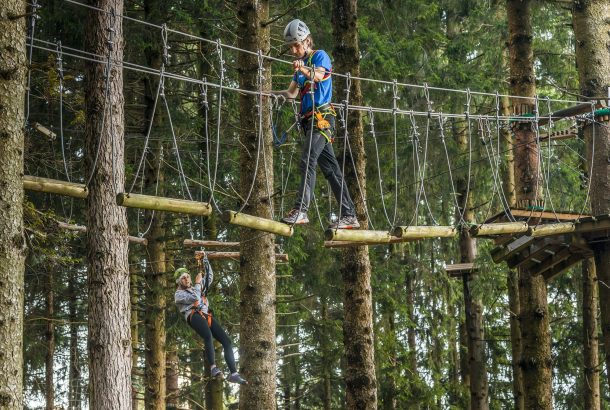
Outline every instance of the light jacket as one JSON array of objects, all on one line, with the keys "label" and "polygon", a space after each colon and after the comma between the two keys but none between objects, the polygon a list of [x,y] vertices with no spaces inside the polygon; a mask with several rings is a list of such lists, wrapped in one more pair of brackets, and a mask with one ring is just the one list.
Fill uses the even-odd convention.
[{"label": "light jacket", "polygon": [[208,314],[209,306],[207,295],[209,287],[213,280],[213,271],[207,257],[204,260],[204,267],[205,273],[201,284],[196,284],[187,289],[176,289],[174,301],[179,311],[184,317],[187,320],[197,301],[200,301],[196,309],[200,310],[203,314]]}]

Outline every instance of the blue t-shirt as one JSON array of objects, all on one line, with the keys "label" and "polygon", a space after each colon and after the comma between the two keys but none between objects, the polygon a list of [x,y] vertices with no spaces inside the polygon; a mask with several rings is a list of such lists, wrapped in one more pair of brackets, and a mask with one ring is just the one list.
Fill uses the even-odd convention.
[{"label": "blue t-shirt", "polygon": [[[302,59],[307,67],[314,67],[317,69],[321,67],[325,68],[324,80],[314,83],[314,98],[316,107],[330,102],[332,97],[332,75],[331,77],[332,65],[329,55],[324,50],[315,50],[313,54]],[[309,94],[311,82],[301,71],[294,73],[293,79],[297,84],[299,88],[299,93],[301,100],[301,114],[304,114],[312,110],[312,106],[311,95]]]}]

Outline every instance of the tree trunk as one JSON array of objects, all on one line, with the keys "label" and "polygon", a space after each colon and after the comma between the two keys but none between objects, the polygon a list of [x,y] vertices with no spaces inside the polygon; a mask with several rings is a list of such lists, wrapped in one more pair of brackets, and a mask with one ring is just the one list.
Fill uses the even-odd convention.
[{"label": "tree trunk", "polygon": [[[275,395],[276,391],[275,296],[276,292],[274,235],[264,235],[251,229],[241,228],[240,287],[240,366],[249,384],[240,388],[239,409],[276,409]],[[267,98],[242,94],[240,98],[240,141],[243,147],[240,157],[240,191],[244,199],[253,188],[243,210],[245,214],[271,219],[272,215],[273,170],[272,139]],[[267,55],[270,48],[270,34],[268,25],[261,25],[269,19],[269,1],[240,0],[236,3],[241,35],[238,44],[241,48]],[[240,88],[252,90],[259,89],[259,83],[263,90],[270,90],[270,65],[267,59],[263,64],[264,71],[260,71],[257,56],[239,53]],[[261,161],[254,161],[259,150]],[[255,116],[256,106],[261,110]]]},{"label": "tree trunk", "polygon": [[47,275],[47,282],[45,286],[46,290],[46,298],[45,302],[47,323],[46,321],[46,330],[45,334],[46,338],[45,367],[45,390],[46,410],[54,410],[55,406],[54,373],[54,367],[53,365],[55,349],[55,328],[53,320],[54,320],[54,280],[53,267],[50,268]]},{"label": "tree trunk", "polygon": [[132,407],[134,410],[139,408],[140,394],[141,396],[140,381],[141,377],[138,373],[139,347],[139,327],[138,322],[139,318],[138,309],[139,311],[138,294],[138,267],[132,252],[129,256],[130,286],[131,317],[130,322],[132,353]]},{"label": "tree trunk", "polygon": [[[463,278],[465,317],[465,322],[468,338],[468,368],[470,376],[470,409],[489,409],[488,394],[488,388],[483,321],[483,309],[480,296],[473,296],[471,292],[472,285],[477,277],[474,271],[469,274],[464,274]],[[468,185],[468,176],[460,175],[456,181],[456,190],[458,194],[458,207],[456,211],[456,221],[462,218],[467,223],[474,223],[474,215],[471,203],[471,189]],[[460,263],[471,263],[475,261],[477,248],[476,239],[471,236],[469,229],[461,229],[459,239]],[[456,124],[454,131],[459,153],[463,154],[468,151],[468,138],[465,127],[461,124]]]},{"label": "tree trunk", "polygon": [[394,309],[389,306],[384,314],[385,318],[384,322],[392,342],[390,342],[390,349],[392,349],[388,354],[389,363],[387,365],[387,373],[383,376],[385,387],[383,397],[383,410],[393,410],[397,409],[397,387],[396,378],[400,373],[399,369],[397,369],[398,363],[398,359],[395,346],[399,343],[396,337],[396,329],[394,317],[395,313]]},{"label": "tree trunk", "polygon": [[23,301],[25,246],[23,231],[23,188],[22,184],[23,166],[24,134],[23,126],[25,119],[26,33],[25,18],[15,18],[26,14],[26,1],[6,0],[0,6],[0,209],[0,294],[0,372],[0,407],[10,409],[21,409],[23,405]]},{"label": "tree trunk", "polygon": [[[608,96],[610,89],[610,51],[607,46],[609,41],[608,24],[610,17],[610,9],[606,0],[574,1],[572,10],[576,49],[576,63],[579,75],[580,93],[586,97],[601,97]],[[592,215],[610,214],[610,164],[607,160],[610,156],[610,131],[607,123],[598,123],[585,122],[583,129],[587,151],[587,163],[591,168],[588,172],[591,183],[590,196]],[[610,290],[605,284],[599,288],[599,299],[606,368],[610,376]],[[593,246],[597,276],[602,284],[610,283],[610,246],[607,242]]]},{"label": "tree trunk", "polygon": [[203,350],[194,346],[190,353],[190,369],[191,375],[190,380],[190,393],[189,402],[193,403],[193,409],[205,409],[204,384],[203,375],[204,375],[202,363],[204,361],[201,357],[205,357]]},{"label": "tree trunk", "polygon": [[82,399],[81,386],[81,375],[79,341],[78,325],[77,321],[82,319],[77,310],[77,296],[78,292],[76,286],[76,273],[73,269],[70,274],[70,279],[68,285],[68,316],[70,324],[70,344],[69,367],[69,379],[68,410],[80,410],[82,407],[81,403]]},{"label": "tree trunk", "polygon": [[[411,393],[411,397],[416,398],[415,387],[418,384],[419,376],[417,364],[417,342],[416,338],[417,326],[417,319],[414,308],[415,298],[415,283],[414,271],[407,271],[405,278],[406,308],[406,312],[408,320],[407,335],[407,345],[408,349],[407,356],[407,364],[409,383]],[[419,408],[419,406],[414,400],[410,400],[408,408],[415,410]]]},{"label": "tree trunk", "polygon": [[598,306],[597,293],[597,279],[594,259],[589,258],[582,262],[582,279],[583,299],[582,303],[583,311],[583,353],[584,369],[583,382],[584,408],[588,410],[596,410],[600,409],[600,383],[599,344],[597,318]]},{"label": "tree trunk", "polygon": [[[145,334],[145,371],[144,375],[145,397],[145,409],[162,410],[166,408],[166,373],[165,369],[166,359],[165,343],[166,337],[165,321],[166,301],[165,295],[166,287],[166,269],[164,213],[147,210],[145,214],[145,226],[149,227],[147,251],[145,298],[145,312],[144,316]],[[164,196],[164,174],[162,170],[163,144],[158,140],[152,148],[152,154],[144,177],[144,191],[151,195]],[[161,123],[160,119],[165,111],[161,99],[155,104],[158,82],[156,78],[147,77],[144,84],[145,116],[146,131],[157,129]],[[147,65],[159,70],[162,64],[161,33],[155,27],[147,31],[150,38],[146,40],[145,51]],[[165,3],[157,0],[144,0],[145,20],[160,24],[166,17],[163,7]]]},{"label": "tree trunk", "polygon": [[523,377],[520,364],[521,362],[521,340],[520,317],[519,282],[519,275],[517,270],[509,269],[508,274],[507,283],[509,306],[511,341],[511,359],[514,406],[516,410],[524,410]]},{"label": "tree trunk", "polygon": [[[524,403],[526,409],[552,409],[552,395],[550,333],[546,283],[544,277],[532,274],[528,269],[519,269],[520,317],[522,344],[520,365],[523,373]],[[509,27],[510,93],[524,98],[513,97],[512,103],[515,113],[521,114],[534,112],[533,98],[536,92],[532,46],[531,11],[531,0],[507,0],[507,12]],[[541,206],[540,176],[538,158],[538,146],[536,142],[536,135],[530,123],[522,123],[512,126],[515,137],[515,173],[517,206],[524,208]]]},{"label": "tree trunk", "polygon": [[166,361],[166,395],[167,409],[175,409],[178,407],[179,381],[179,371],[178,364],[179,360],[176,346],[172,344],[171,348],[167,348]]},{"label": "tree trunk", "polygon": [[[117,192],[124,192],[124,107],[122,67],[112,64],[106,79],[106,63],[90,63],[86,65],[85,84],[85,175],[92,176],[88,182],[88,196],[86,200],[87,226],[87,255],[89,264],[88,291],[88,310],[89,334],[88,338],[90,386],[90,409],[131,409],[131,352],[127,222],[125,209],[116,205],[115,199]],[[93,10],[89,11],[86,24],[85,44],[88,51],[99,55],[110,56],[112,61],[121,62],[123,58],[123,41],[122,22],[123,0],[101,0],[95,5],[103,11]]]},{"label": "tree trunk", "polygon": [[[223,380],[215,380],[211,378],[211,363],[208,362],[206,354],[204,355],[204,367],[203,372],[208,381],[205,384],[205,398],[206,410],[224,410],[223,387]],[[217,363],[222,356],[220,353],[223,347],[216,342],[214,342],[215,352],[215,356]]]},{"label": "tree trunk", "polygon": [[[507,275],[507,287],[509,306],[509,317],[511,336],[511,360],[514,406],[516,410],[524,410],[523,382],[523,377],[520,365],[521,351],[520,309],[519,294],[519,274],[517,270],[509,269]],[[502,144],[502,152],[505,152],[505,166],[503,170],[504,192],[507,201],[506,206],[515,207],[516,201],[513,142],[513,137],[510,131],[506,130],[501,130]],[[510,101],[507,95],[501,98],[501,115],[506,116],[510,115]],[[507,59],[506,52],[502,54]]]},{"label": "tree trunk", "polygon": [[[166,231],[163,225],[164,219],[164,212],[146,211],[145,218],[145,226],[150,226],[148,235],[145,296],[144,300],[145,346],[145,405],[146,409],[164,410],[166,406],[166,380],[165,375],[166,353],[165,349],[166,335],[165,322],[166,300],[166,264],[165,243]],[[156,143],[145,177],[145,185],[147,190],[154,190],[158,185],[159,195],[163,196],[164,174],[160,169],[163,150],[161,142]]]},{"label": "tree trunk", "polygon": [[[344,315],[343,332],[346,360],[346,370],[344,374],[346,386],[346,408],[362,408],[373,409],[377,407],[377,396],[374,351],[372,307],[371,270],[367,246],[350,247],[344,252],[341,269],[344,286]],[[359,50],[357,24],[357,0],[334,0],[332,15],[333,36],[336,44],[333,53],[335,60],[334,71],[342,73],[349,73],[356,77],[360,75],[359,60],[360,54]],[[365,172],[366,160],[361,113],[357,111],[347,112],[347,131],[351,148],[351,156],[346,154],[345,177],[348,188],[353,195],[358,219],[363,229],[367,229],[368,221],[365,210],[366,198],[366,176]],[[349,104],[362,105],[362,96],[359,80],[352,80],[349,92]],[[347,94],[346,84],[338,82],[335,95],[343,100]],[[338,127],[337,132],[344,132]],[[335,77],[336,82],[340,77]]]}]

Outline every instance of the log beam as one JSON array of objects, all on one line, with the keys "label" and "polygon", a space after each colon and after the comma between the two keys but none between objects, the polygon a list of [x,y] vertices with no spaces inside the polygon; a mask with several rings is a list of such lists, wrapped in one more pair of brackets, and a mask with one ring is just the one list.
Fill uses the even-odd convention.
[{"label": "log beam", "polygon": [[[226,252],[204,251],[206,252],[200,251],[196,251],[195,256],[205,253],[205,254],[209,260],[217,260],[230,259],[239,260],[240,256],[240,252]],[[282,262],[286,263],[289,262],[289,258],[288,254],[283,253],[279,254],[275,254],[276,262]]]},{"label": "log beam", "polygon": [[238,213],[234,211],[225,211],[222,215],[222,220],[225,222],[257,230],[276,234],[289,237],[293,235],[293,226],[284,223],[271,220],[242,213]]},{"label": "log beam", "polygon": [[210,204],[202,202],[153,196],[129,193],[119,193],[116,198],[117,205],[126,207],[152,210],[206,216],[210,215],[212,211]]},{"label": "log beam", "polygon": [[528,229],[527,235],[533,237],[538,237],[558,235],[573,232],[577,229],[575,223],[571,222],[562,222],[558,223],[544,224],[532,226]]},{"label": "log beam", "polygon": [[[62,222],[58,222],[57,224],[59,228],[63,229],[77,232],[86,233],[88,228],[86,226],[70,224]],[[139,244],[147,247],[148,242],[146,238],[142,238],[134,236],[128,236],[129,243]]]},{"label": "log beam", "polygon": [[421,239],[428,238],[449,237],[454,237],[457,233],[457,228],[450,226],[397,226],[392,233],[395,237],[406,239]]},{"label": "log beam", "polygon": [[588,113],[592,113],[592,107],[599,108],[602,106],[599,104],[585,103],[581,103],[581,104],[556,111],[548,115],[540,116],[538,120],[538,125],[541,126],[547,125],[552,118],[553,121],[565,118]]},{"label": "log beam", "polygon": [[503,223],[496,223],[482,224],[474,226],[470,229],[471,236],[479,236],[496,235],[511,234],[524,233],[528,231],[528,226],[526,222],[507,222]]},{"label": "log beam", "polygon": [[23,186],[25,190],[41,192],[61,195],[83,199],[87,197],[88,193],[87,189],[84,184],[75,183],[27,175],[23,175]]},{"label": "log beam", "polygon": [[185,239],[182,244],[186,247],[197,247],[220,248],[224,248],[239,247],[240,242],[225,242],[219,241],[201,240]]},{"label": "log beam", "polygon": [[356,247],[356,242],[364,245],[369,244],[386,244],[404,242],[401,238],[396,238],[386,231],[362,230],[338,229],[327,229],[325,232],[325,237],[327,241],[336,242],[351,242]]}]

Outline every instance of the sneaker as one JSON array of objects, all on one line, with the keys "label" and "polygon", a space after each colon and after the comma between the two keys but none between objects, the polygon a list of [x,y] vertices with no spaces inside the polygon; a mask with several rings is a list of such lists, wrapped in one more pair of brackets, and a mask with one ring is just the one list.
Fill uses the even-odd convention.
[{"label": "sneaker", "polygon": [[239,373],[235,372],[230,375],[227,380],[232,383],[234,383],[244,385],[248,384],[248,382],[244,379],[243,379]]},{"label": "sneaker", "polygon": [[215,368],[211,369],[211,378],[214,379],[222,379],[224,378],[222,373],[220,369],[217,367],[213,367]]},{"label": "sneaker", "polygon": [[308,217],[306,212],[300,212],[298,208],[293,208],[283,219],[282,217],[282,222],[292,225],[295,224],[305,224],[309,223]]},{"label": "sneaker", "polygon": [[355,216],[344,216],[339,219],[339,220],[335,222],[330,224],[329,228],[332,229],[356,229],[360,228],[360,224]]}]

